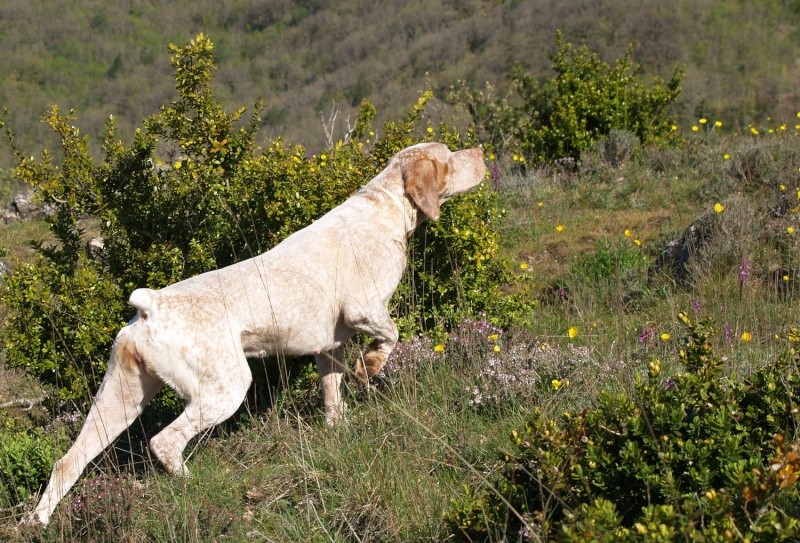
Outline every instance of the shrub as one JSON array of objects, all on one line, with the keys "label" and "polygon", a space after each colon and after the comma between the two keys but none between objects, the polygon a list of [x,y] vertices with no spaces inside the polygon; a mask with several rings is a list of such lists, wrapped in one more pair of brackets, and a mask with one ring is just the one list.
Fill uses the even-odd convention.
[{"label": "shrub", "polygon": [[34,490],[38,488],[47,480],[54,461],[59,451],[55,449],[53,435],[49,435],[39,428],[31,431],[24,428],[19,428],[8,418],[0,429],[0,504],[16,504],[22,501]]},{"label": "shrub", "polygon": [[[432,94],[426,91],[403,120],[385,123],[382,137],[370,144],[370,124],[376,109],[363,101],[353,132],[318,155],[276,139],[261,148],[255,145],[259,124],[260,102],[247,120],[242,107],[229,115],[213,94],[211,83],[215,67],[212,41],[201,34],[184,46],[170,46],[178,97],[137,129],[130,146],[118,140],[113,117],[109,120],[102,162],[96,164],[89,153],[87,140],[56,107],[46,119],[62,143],[60,164],[46,151],[39,162],[18,151],[17,175],[37,188],[41,200],[55,209],[49,225],[58,242],[52,247],[38,246],[40,258],[32,264],[20,265],[3,290],[2,298],[10,310],[3,336],[10,363],[59,386],[61,398],[80,398],[97,386],[114,333],[132,312],[123,304],[128,293],[138,286],[156,288],[261,253],[342,202],[403,147],[435,137],[433,127],[422,127],[425,106]],[[524,315],[524,298],[500,295],[500,283],[508,276],[497,258],[497,224],[501,214],[493,192],[485,186],[467,196],[456,198],[443,209],[441,220],[421,228],[413,240],[409,272],[392,304],[405,334],[430,326],[443,326],[460,316],[482,310],[501,322],[508,315]],[[101,262],[90,262],[81,248],[84,225],[97,225],[105,241]],[[452,147],[465,146],[459,134],[442,126],[437,136]]]},{"label": "shrub", "polygon": [[[529,162],[538,163],[568,157],[576,159],[599,139],[616,129],[631,132],[642,144],[663,143],[675,138],[671,129],[673,122],[668,110],[679,94],[684,70],[676,67],[670,80],[654,79],[648,86],[639,80],[640,67],[632,61],[632,48],[628,49],[623,57],[610,66],[586,47],[577,48],[562,40],[561,33],[556,33],[556,51],[550,56],[555,76],[543,82],[518,67],[511,69],[509,90],[502,92],[489,85],[484,91],[473,91],[463,82],[451,88],[450,99],[465,106],[471,118],[473,132],[486,137],[498,151],[509,151],[522,156]],[[627,147],[633,144],[626,138],[619,141]]]},{"label": "shrub", "polygon": [[795,540],[800,534],[800,497],[795,483],[800,475],[800,450],[794,441],[798,426],[800,336],[795,330],[789,335],[790,347],[784,356],[743,380],[725,378],[723,361],[714,355],[709,341],[713,333],[708,323],[694,323],[683,313],[679,315],[689,331],[679,355],[684,371],[665,379],[658,360],[651,361],[648,374],[637,382],[634,395],[603,393],[593,408],[565,414],[560,420],[548,420],[537,410],[524,428],[513,432],[510,451],[503,457],[504,469],[494,483],[495,490],[469,489],[454,505],[450,518],[453,527],[470,541],[509,539],[567,541],[760,541]]}]

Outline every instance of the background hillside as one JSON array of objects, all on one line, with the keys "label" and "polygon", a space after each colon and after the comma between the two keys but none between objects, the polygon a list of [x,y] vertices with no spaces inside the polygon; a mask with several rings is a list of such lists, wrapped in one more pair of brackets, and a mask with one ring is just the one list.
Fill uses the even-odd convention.
[{"label": "background hillside", "polygon": [[404,110],[427,84],[441,91],[460,78],[477,87],[488,81],[500,84],[512,64],[520,63],[538,77],[550,76],[548,53],[554,49],[554,32],[561,28],[566,41],[588,45],[606,60],[618,59],[630,43],[635,47],[634,57],[646,74],[669,77],[676,64],[688,67],[676,113],[685,120],[706,116],[725,119],[731,125],[766,122],[766,115],[795,115],[800,91],[800,64],[797,57],[799,1],[643,0],[633,9],[623,0],[544,0],[413,0],[379,5],[367,0],[348,0],[330,3],[319,0],[236,0],[228,2],[135,0],[113,3],[84,0],[57,4],[45,1],[7,0],[0,5],[0,103],[25,150],[51,144],[47,128],[39,121],[51,104],[77,109],[78,124],[96,140],[109,113],[118,117],[123,136],[175,94],[166,49],[168,42],[182,43],[199,32],[210,34],[217,47],[219,91],[230,108],[252,104],[259,95],[267,99],[263,137],[281,136],[316,150],[325,142],[321,116],[339,108],[339,131],[362,97],[372,98],[382,121]]}]

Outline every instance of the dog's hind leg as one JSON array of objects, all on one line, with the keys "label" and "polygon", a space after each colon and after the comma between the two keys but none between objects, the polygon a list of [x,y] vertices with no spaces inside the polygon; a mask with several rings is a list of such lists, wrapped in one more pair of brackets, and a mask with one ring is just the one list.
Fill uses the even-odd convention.
[{"label": "dog's hind leg", "polygon": [[164,384],[160,379],[146,370],[145,365],[136,352],[133,341],[121,332],[113,348],[108,370],[99,389],[82,428],[74,443],[63,458],[56,462],[48,484],[36,508],[22,523],[31,524],[36,522],[46,525],[59,502],[74,484],[88,464],[99,454],[139,416],[145,406]]},{"label": "dog's hind leg", "polygon": [[183,390],[178,391],[188,401],[185,410],[178,418],[150,440],[150,448],[171,475],[189,475],[184,462],[183,452],[190,440],[200,433],[224,421],[234,414],[242,403],[253,378],[243,352],[236,354],[230,353],[222,354],[208,364],[207,370],[195,384],[195,389],[189,393]]}]

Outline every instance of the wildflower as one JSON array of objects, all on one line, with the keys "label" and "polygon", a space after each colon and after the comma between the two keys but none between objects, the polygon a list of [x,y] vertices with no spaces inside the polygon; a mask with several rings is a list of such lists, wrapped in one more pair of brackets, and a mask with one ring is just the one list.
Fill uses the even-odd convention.
[{"label": "wildflower", "polygon": [[714,210],[717,214],[721,214],[724,210],[725,209],[724,205],[718,202],[714,205]]},{"label": "wildflower", "polygon": [[523,270],[527,270],[529,266],[528,265],[527,263],[523,262],[518,266]]},{"label": "wildflower", "polygon": [[703,125],[707,123],[707,119],[705,118],[700,118],[698,122]]},{"label": "wildflower", "polygon": [[700,311],[701,308],[702,310],[702,305],[699,299],[694,299],[691,303],[692,310],[696,312]]},{"label": "wildflower", "polygon": [[751,265],[750,261],[745,257],[740,263],[738,270],[739,289],[741,289],[744,285],[748,279],[751,273]]},{"label": "wildflower", "polygon": [[428,126],[427,128],[427,132],[428,134],[432,134],[434,130],[433,129],[432,127]]},{"label": "wildflower", "polygon": [[731,156],[729,153],[725,153],[723,156],[723,159],[727,161],[728,160],[730,160]]},{"label": "wildflower", "polygon": [[489,335],[487,339],[490,341],[494,342],[498,340],[499,336],[499,334],[495,334],[497,333]]},{"label": "wildflower", "polygon": [[699,131],[699,127],[697,125],[693,125],[691,128],[692,131],[695,132]]},{"label": "wildflower", "polygon": [[671,130],[673,131],[677,131],[678,130],[678,126],[674,124],[671,126]]},{"label": "wildflower", "polygon": [[495,344],[493,348],[493,351],[496,352],[500,352],[501,348],[500,345]]},{"label": "wildflower", "polygon": [[741,338],[742,342],[747,343],[751,341],[752,339],[752,335],[749,331],[745,331],[741,334]]},{"label": "wildflower", "polygon": [[439,353],[443,352],[445,348],[443,344],[438,344],[433,348],[434,352]]},{"label": "wildflower", "polygon": [[495,161],[496,157],[494,153],[492,152],[493,153],[489,153],[488,159],[493,161],[494,159]]},{"label": "wildflower", "polygon": [[723,124],[722,121],[717,120],[714,124],[716,125],[714,126],[718,128],[722,127]]},{"label": "wildflower", "polygon": [[538,201],[540,202],[537,202],[537,207],[539,207],[539,208],[543,207],[544,203],[542,201]]},{"label": "wildflower", "polygon": [[628,229],[627,228],[624,232],[624,235],[627,237],[632,237],[632,231]]},{"label": "wildflower", "polygon": [[759,135],[759,130],[756,128],[752,126],[751,125],[750,130],[753,135]]},{"label": "wildflower", "polygon": [[572,339],[578,336],[579,332],[579,328],[574,326],[569,328],[568,333],[569,338]]},{"label": "wildflower", "polygon": [[644,327],[638,337],[639,344],[644,344],[652,338],[655,332],[652,328],[648,327]]},{"label": "wildflower", "polygon": [[782,184],[779,185],[779,190],[782,191],[782,192],[786,190],[786,185]]},{"label": "wildflower", "polygon": [[557,232],[561,232],[564,231],[565,228],[563,224],[560,224],[556,226],[556,230]]},{"label": "wildflower", "polygon": [[560,389],[562,385],[562,381],[557,379],[553,379],[551,382],[553,389],[557,391],[558,390]]},{"label": "wildflower", "polygon": [[785,274],[782,276],[782,280],[785,282],[788,282],[790,278],[789,275]]},{"label": "wildflower", "polygon": [[641,246],[641,240],[637,238],[638,239],[634,239],[633,241],[636,246]]},{"label": "wildflower", "polygon": [[666,342],[667,341],[671,338],[671,335],[669,333],[665,332],[661,334],[660,337],[661,340]]},{"label": "wildflower", "polygon": [[785,230],[790,234],[794,234],[795,232],[795,228],[791,226],[790,226]]}]

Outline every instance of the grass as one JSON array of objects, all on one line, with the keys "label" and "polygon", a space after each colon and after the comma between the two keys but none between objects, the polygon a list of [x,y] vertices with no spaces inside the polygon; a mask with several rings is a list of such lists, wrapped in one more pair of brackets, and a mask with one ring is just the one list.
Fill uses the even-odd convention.
[{"label": "grass", "polygon": [[[283,390],[279,409],[264,408],[259,402],[244,407],[232,422],[189,445],[191,479],[170,479],[148,455],[143,443],[160,428],[151,417],[94,466],[59,507],[49,529],[36,535],[43,541],[443,541],[450,536],[443,518],[464,485],[477,486],[498,468],[512,429],[521,427],[531,409],[538,406],[549,417],[590,404],[602,389],[630,390],[636,376],[646,372],[651,356],[661,359],[665,375],[676,372],[681,329],[674,317],[680,311],[713,319],[719,329],[714,348],[727,359],[726,372],[743,375],[775,358],[788,326],[796,322],[794,290],[770,279],[775,266],[797,269],[796,243],[784,230],[799,219],[792,206],[780,217],[768,212],[785,191],[794,197],[797,183],[797,137],[716,136],[693,139],[680,150],[642,151],[615,168],[590,155],[576,174],[547,169],[502,175],[499,191],[508,212],[502,227],[503,254],[519,272],[531,275],[538,304],[525,330],[495,331],[479,320],[452,332],[441,354],[425,339],[404,346],[396,362],[371,392],[347,389],[347,423],[334,429],[323,426],[312,378]],[[681,283],[666,274],[647,275],[665,240],[674,239],[691,221],[726,201],[726,211],[715,218],[721,229],[709,246],[695,255],[688,281]],[[13,530],[21,509],[1,502],[0,539],[25,542],[31,535]],[[783,167],[769,160],[761,176],[740,175],[742,162],[757,155],[782,161]],[[41,234],[40,225],[19,225],[0,230],[10,240]],[[753,264],[744,280],[738,267],[744,258]]]}]

